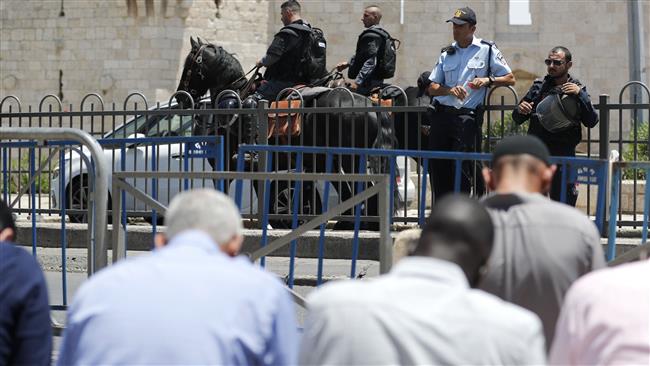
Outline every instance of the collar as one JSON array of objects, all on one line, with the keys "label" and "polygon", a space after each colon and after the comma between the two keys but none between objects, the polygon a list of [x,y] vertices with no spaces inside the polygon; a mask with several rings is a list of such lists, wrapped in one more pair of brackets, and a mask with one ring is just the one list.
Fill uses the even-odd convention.
[{"label": "collar", "polygon": [[173,238],[165,247],[171,249],[186,248],[190,247],[199,249],[209,254],[226,256],[219,248],[217,243],[216,243],[205,233],[199,230],[188,230],[180,233]]},{"label": "collar", "polygon": [[[475,46],[480,47],[481,43],[481,39],[475,36],[473,36],[473,39],[470,45],[466,48],[465,49],[469,48],[471,46]],[[457,49],[461,49],[458,45],[456,41],[454,41],[451,45]]]},{"label": "collar", "polygon": [[496,199],[501,199],[511,197],[515,197],[519,199],[525,203],[530,202],[537,203],[546,202],[550,199],[544,195],[540,193],[534,192],[516,192],[502,193],[490,192],[481,199],[480,202],[493,201]]},{"label": "collar", "polygon": [[390,272],[390,275],[400,277],[416,277],[424,279],[428,279],[433,281],[447,284],[454,287],[458,287],[469,288],[469,283],[464,273],[457,264],[447,261],[429,257],[419,256],[410,256],[401,259]]}]

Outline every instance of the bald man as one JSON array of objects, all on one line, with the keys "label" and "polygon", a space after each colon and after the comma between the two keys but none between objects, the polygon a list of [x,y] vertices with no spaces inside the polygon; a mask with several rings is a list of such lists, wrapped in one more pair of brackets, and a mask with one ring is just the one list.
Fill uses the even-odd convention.
[{"label": "bald man", "polygon": [[380,60],[381,51],[386,45],[387,38],[391,36],[379,26],[382,16],[382,12],[380,8],[374,4],[365,8],[361,20],[365,28],[358,38],[355,55],[351,58],[349,62],[342,62],[337,65],[337,70],[341,71],[349,67],[348,76],[352,81],[349,86],[351,90],[363,95],[370,95],[373,90],[382,86],[384,80],[380,77],[378,68]]},{"label": "bald man", "polygon": [[491,219],[486,211],[477,201],[458,196],[447,196],[435,206],[412,255],[400,260],[390,273],[371,281],[351,280],[327,284],[308,298],[309,311],[305,324],[298,364],[356,365],[413,364],[437,365],[442,364],[541,364],[545,363],[544,344],[540,320],[532,313],[473,288],[479,282],[492,247],[493,229]]}]

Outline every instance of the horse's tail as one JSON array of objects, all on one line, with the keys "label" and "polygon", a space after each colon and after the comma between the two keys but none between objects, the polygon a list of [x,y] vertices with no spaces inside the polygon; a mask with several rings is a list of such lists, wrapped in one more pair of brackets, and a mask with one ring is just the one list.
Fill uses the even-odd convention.
[{"label": "horse's tail", "polygon": [[373,142],[373,147],[381,149],[393,149],[396,145],[396,140],[394,126],[394,122],[387,112],[377,112],[377,118],[378,130],[376,139],[374,143]]},{"label": "horse's tail", "polygon": [[[393,149],[396,145],[396,140],[394,132],[394,124],[392,118],[385,112],[377,112],[377,135],[372,147],[378,149]],[[389,159],[382,157],[374,157],[369,159],[369,164],[373,173],[385,173],[389,171]]]}]

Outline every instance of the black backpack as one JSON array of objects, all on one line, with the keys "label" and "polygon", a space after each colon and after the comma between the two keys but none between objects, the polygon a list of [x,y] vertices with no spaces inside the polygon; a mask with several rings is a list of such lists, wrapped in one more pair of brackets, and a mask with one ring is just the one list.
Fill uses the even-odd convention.
[{"label": "black backpack", "polygon": [[301,70],[298,70],[300,74],[301,79],[311,82],[322,78],[327,74],[326,63],[326,56],[327,42],[321,29],[304,24],[298,24],[294,23],[283,28],[297,31],[303,40],[303,53],[300,60]]},{"label": "black backpack", "polygon": [[367,29],[363,32],[372,32],[380,35],[384,40],[383,44],[380,48],[378,54],[378,61],[377,76],[383,79],[389,79],[394,76],[396,67],[396,52],[399,48],[401,43],[398,39],[392,38],[388,32],[381,28],[376,27]]}]

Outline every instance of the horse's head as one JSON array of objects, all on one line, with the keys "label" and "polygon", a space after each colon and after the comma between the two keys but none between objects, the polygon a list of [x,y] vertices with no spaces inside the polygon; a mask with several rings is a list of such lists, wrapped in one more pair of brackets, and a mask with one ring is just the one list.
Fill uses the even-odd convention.
[{"label": "horse's head", "polygon": [[[182,90],[188,92],[196,102],[210,89],[212,94],[218,93],[225,89],[233,89],[238,86],[234,84],[243,79],[244,73],[240,63],[234,56],[226,51],[221,47],[203,41],[198,37],[196,41],[190,37],[191,49],[185,60],[183,69],[177,90],[178,91]],[[178,99],[184,99],[179,94]]]}]

